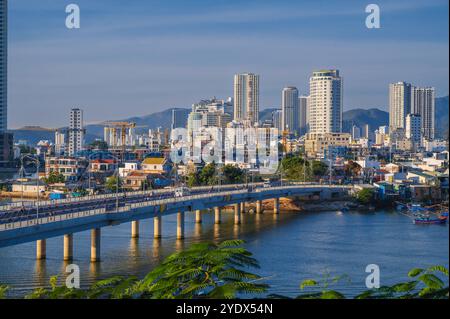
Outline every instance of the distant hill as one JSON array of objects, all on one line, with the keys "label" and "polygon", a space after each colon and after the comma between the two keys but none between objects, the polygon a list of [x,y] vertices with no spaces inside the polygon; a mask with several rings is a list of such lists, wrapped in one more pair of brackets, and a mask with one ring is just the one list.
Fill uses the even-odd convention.
[{"label": "distant hill", "polygon": [[[372,131],[383,125],[389,125],[389,113],[375,108],[369,109],[358,108],[343,112],[343,132],[351,132],[351,128],[353,124],[362,128],[364,124],[369,124]],[[134,122],[138,125],[137,132],[159,127],[166,128],[171,128],[172,110],[177,109],[184,111],[186,119],[186,121],[191,108],[170,108],[166,110],[139,117],[132,117],[122,120],[127,121]],[[449,135],[449,96],[444,97],[436,98],[436,136],[441,138]],[[40,139],[54,140],[54,130],[32,126],[16,130],[12,130],[15,140],[26,140],[31,144],[36,144]],[[103,126],[100,122],[99,124],[86,125],[86,142],[89,143],[97,138],[103,138]],[[267,108],[260,111],[260,122],[272,119],[272,112],[277,108]]]},{"label": "distant hill", "polygon": [[[163,129],[171,127],[172,115],[172,110],[176,109],[181,110],[184,114],[186,121],[189,113],[192,109],[182,108],[172,108],[140,117],[132,117],[124,119],[118,120],[121,121],[133,122],[137,124],[136,132],[148,131],[148,129],[155,129],[161,126]],[[103,138],[104,127],[101,123],[99,124],[92,124],[86,126],[86,131],[88,135],[92,137],[92,139],[99,138]],[[87,138],[86,140],[89,144],[90,141]]]},{"label": "distant hill", "polygon": [[369,124],[370,131],[374,131],[376,129],[380,126],[389,125],[389,113],[375,108],[370,109],[354,109],[347,111],[343,113],[343,131],[351,133],[352,126],[355,125],[362,129],[365,124]]}]

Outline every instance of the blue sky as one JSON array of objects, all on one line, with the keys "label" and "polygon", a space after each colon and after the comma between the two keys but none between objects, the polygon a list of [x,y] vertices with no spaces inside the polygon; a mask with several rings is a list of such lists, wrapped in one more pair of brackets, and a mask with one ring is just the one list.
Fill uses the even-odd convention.
[{"label": "blue sky", "polygon": [[[225,97],[232,95],[233,74],[240,72],[253,72],[261,75],[261,108],[278,107],[281,102],[281,91],[284,86],[296,85],[302,94],[308,94],[308,80],[313,69],[339,68],[344,79],[344,109],[377,107],[386,110],[388,103],[388,83],[399,81],[406,81],[425,86],[435,86],[438,96],[448,95],[449,50],[448,45],[448,0],[370,1],[217,0],[213,1],[199,0],[131,0],[126,2],[117,0],[9,0],[9,128],[16,128],[24,125],[61,126],[66,124],[69,109],[74,106],[84,108],[86,121],[91,122],[148,114],[171,107],[188,107],[198,100],[212,96]],[[65,5],[77,3],[81,10],[81,29],[71,31],[65,27]],[[377,3],[381,10],[381,29],[367,29],[365,8],[368,3]]]}]

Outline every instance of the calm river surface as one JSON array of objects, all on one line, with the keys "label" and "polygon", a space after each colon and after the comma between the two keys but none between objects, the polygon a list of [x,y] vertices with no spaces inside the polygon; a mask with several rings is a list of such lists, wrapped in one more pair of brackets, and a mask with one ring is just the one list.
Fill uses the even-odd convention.
[{"label": "calm river surface", "polygon": [[[81,273],[81,284],[85,287],[96,280],[116,275],[134,275],[142,277],[168,255],[192,243],[211,240],[218,241],[234,238],[244,239],[247,247],[260,262],[261,268],[253,271],[265,277],[265,281],[271,286],[269,293],[294,296],[300,293],[299,285],[302,280],[309,278],[320,279],[326,271],[332,275],[348,275],[352,282],[342,282],[336,287],[350,296],[365,289],[365,269],[368,264],[378,264],[381,272],[381,284],[392,284],[407,278],[407,272],[413,267],[425,267],[438,264],[448,266],[449,254],[449,234],[448,225],[413,225],[408,217],[394,212],[378,211],[374,213],[351,212],[342,214],[337,212],[305,213],[282,213],[276,217],[270,213],[259,215],[244,213],[241,226],[233,226],[233,213],[222,212],[222,225],[214,225],[213,213],[205,213],[202,226],[194,224],[194,213],[186,213],[186,238],[182,244],[176,240],[176,215],[163,217],[163,238],[159,241],[153,240],[153,219],[141,221],[141,236],[138,240],[130,238],[130,223],[102,229],[101,249],[102,263],[90,264],[90,231],[74,234],[74,263],[79,265]],[[31,243],[0,249],[0,283],[12,286],[12,295],[19,296],[37,287],[48,286],[48,277],[63,273],[66,263],[62,262],[63,248],[63,237],[47,239],[47,261],[35,261],[35,243]]]}]

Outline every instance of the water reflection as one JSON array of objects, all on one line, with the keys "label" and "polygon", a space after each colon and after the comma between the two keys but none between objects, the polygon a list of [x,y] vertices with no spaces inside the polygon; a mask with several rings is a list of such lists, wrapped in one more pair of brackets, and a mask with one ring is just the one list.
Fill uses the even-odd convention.
[{"label": "water reflection", "polygon": [[194,230],[194,235],[195,237],[199,237],[201,235],[202,231],[202,224],[200,223],[195,223]]},{"label": "water reflection", "polygon": [[155,238],[154,240],[153,238],[153,246],[152,253],[152,257],[156,259],[160,259],[161,255],[161,241],[163,241],[159,238]]},{"label": "water reflection", "polygon": [[36,260],[35,265],[35,271],[36,281],[38,285],[39,286],[44,287],[42,286],[47,286],[48,282],[47,266],[46,261],[47,260]]},{"label": "water reflection", "polygon": [[133,258],[135,258],[140,257],[139,244],[139,238],[131,238],[130,242],[129,251],[129,256]]}]

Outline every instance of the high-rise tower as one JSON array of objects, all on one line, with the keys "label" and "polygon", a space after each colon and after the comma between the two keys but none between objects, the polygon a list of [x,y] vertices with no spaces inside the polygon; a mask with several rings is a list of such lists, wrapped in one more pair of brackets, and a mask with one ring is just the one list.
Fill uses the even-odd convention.
[{"label": "high-rise tower", "polygon": [[298,89],[295,87],[287,87],[282,90],[282,123],[283,129],[291,133],[298,132],[299,128],[299,100],[298,95],[299,97]]},{"label": "high-rise tower", "polygon": [[236,74],[234,77],[234,120],[238,121],[242,121],[247,120],[253,125],[258,122],[259,118],[259,75],[251,73],[246,73],[242,74]]},{"label": "high-rise tower", "polygon": [[342,131],[343,88],[343,80],[339,74],[339,70],[322,70],[313,72],[310,81],[309,111],[309,133],[337,133]]}]

